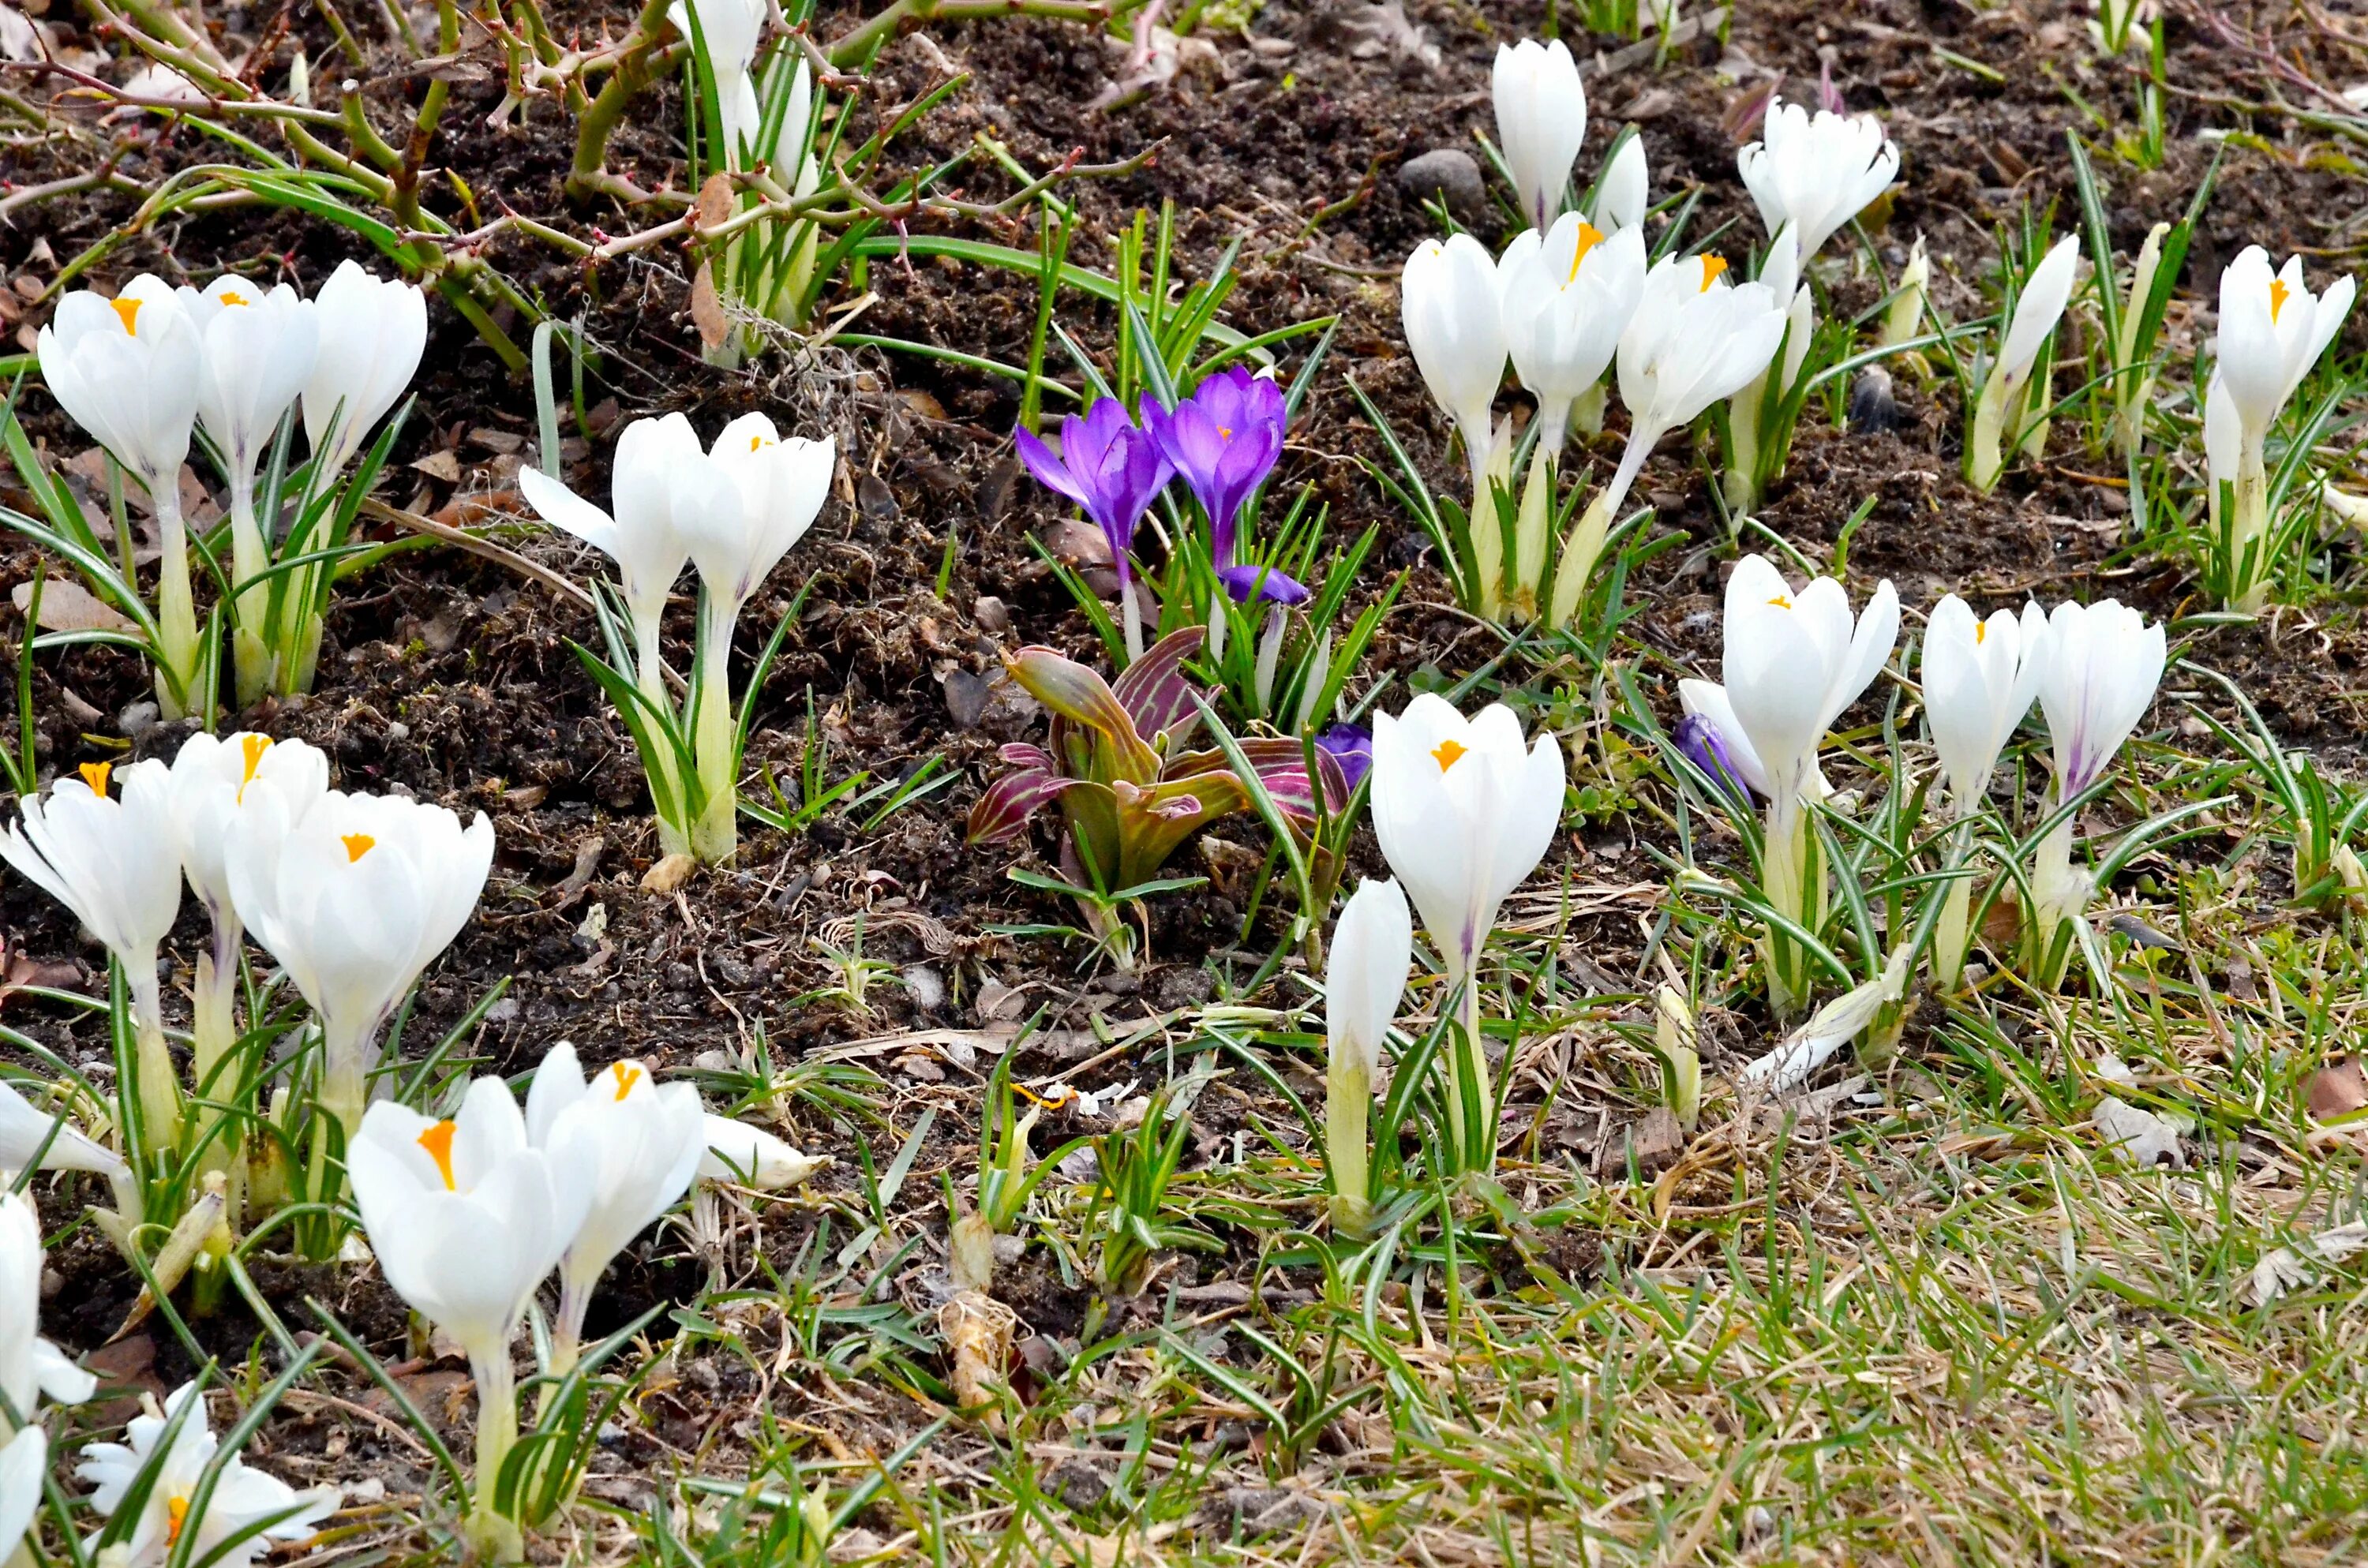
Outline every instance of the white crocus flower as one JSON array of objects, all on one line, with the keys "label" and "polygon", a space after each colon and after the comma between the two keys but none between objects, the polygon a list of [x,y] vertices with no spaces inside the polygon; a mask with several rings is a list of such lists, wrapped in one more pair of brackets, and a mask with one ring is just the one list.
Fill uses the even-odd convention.
[{"label": "white crocus flower", "polygon": [[1590,218],[1596,227],[1607,234],[1640,224],[1650,206],[1648,165],[1641,134],[1627,136],[1600,175]]},{"label": "white crocus flower", "polygon": [[1372,772],[1374,826],[1384,854],[1438,941],[1452,981],[1460,983],[1471,971],[1506,896],[1533,870],[1552,844],[1562,809],[1565,768],[1561,749],[1548,733],[1527,744],[1511,709],[1494,703],[1468,721],[1442,697],[1424,692],[1397,715],[1375,715]]},{"label": "white crocus flower", "polygon": [[1733,714],[1764,771],[1771,801],[1797,804],[1814,793],[1817,751],[1829,726],[1865,691],[1887,659],[1896,638],[1900,609],[1891,582],[1883,580],[1863,611],[1853,619],[1846,591],[1835,579],[1820,576],[1796,592],[1767,557],[1752,553],[1738,561],[1725,597],[1724,689]]},{"label": "white crocus flower", "polygon": [[[184,287],[176,296],[201,342],[197,406],[198,422],[221,453],[231,498],[233,581],[244,584],[256,578],[268,567],[268,547],[254,509],[256,470],[285,415],[313,374],[319,348],[315,307],[283,283],[266,290],[244,278],[227,274],[201,291]],[[262,696],[271,674],[265,627],[269,594],[267,585],[240,593],[235,601],[235,692],[242,707]]]},{"label": "white crocus flower", "polygon": [[328,789],[328,757],[301,739],[279,743],[260,733],[242,732],[224,737],[199,732],[185,740],[172,765],[172,803],[180,863],[190,888],[208,910],[211,930],[211,950],[199,957],[193,1028],[194,1082],[201,1097],[217,1096],[222,1086],[207,1087],[213,1066],[235,1040],[233,1017],[243,924],[232,892],[225,857],[232,826],[246,807],[250,786],[263,780],[275,790],[293,818],[300,818]]},{"label": "white crocus flower", "polygon": [[805,1155],[775,1133],[734,1119],[708,1113],[703,1119],[704,1151],[696,1172],[700,1183],[744,1185],[766,1191],[782,1190],[803,1183],[829,1162],[826,1157]]},{"label": "white crocus flower", "polygon": [[2040,362],[2041,351],[2051,339],[2069,301],[2078,267],[2078,237],[2068,233],[2055,243],[2024,280],[1994,361],[1980,388],[1966,449],[1967,480],[1986,494],[1998,483],[2008,453],[2024,451],[2035,457],[2045,448],[2050,366]]},{"label": "white crocus flower", "polygon": [[1691,422],[1713,403],[1733,395],[1766,370],[1783,338],[1788,319],[1784,303],[1764,282],[1729,283],[1725,261],[1713,255],[1666,257],[1648,272],[1637,309],[1620,343],[1616,358],[1620,395],[1633,420],[1628,444],[1612,479],[1589,506],[1608,528],[1654,447],[1665,433]]},{"label": "white crocus flower", "polygon": [[48,1467],[47,1434],[38,1426],[28,1426],[0,1449],[0,1556],[19,1560],[23,1544],[43,1497]]},{"label": "white crocus flower", "polygon": [[729,652],[739,614],[784,556],[807,532],[827,499],[836,464],[835,437],[782,439],[766,415],[752,413],[730,423],[718,437],[709,460],[724,483],[719,501],[675,517],[701,581],[704,597],[704,642],[699,653],[699,707],[693,717],[695,755],[705,794],[705,809],[691,829],[691,852],[709,864],[729,859],[736,844],[737,733],[729,682]]},{"label": "white crocus flower", "polygon": [[[280,1541],[305,1540],[339,1503],[332,1488],[302,1492],[232,1456],[221,1464],[202,1512],[197,1512],[199,1486],[220,1442],[210,1428],[199,1384],[191,1381],[173,1393],[162,1410],[146,1395],[146,1412],[129,1422],[126,1444],[100,1443],[85,1446],[75,1474],[97,1486],[89,1504],[101,1517],[112,1517],[154,1465],[153,1480],[136,1525],[122,1545],[124,1568],[155,1568],[165,1562],[185,1535],[195,1533],[188,1562],[210,1562],[219,1568],[245,1568]],[[264,1521],[272,1521],[236,1544],[224,1543]]]},{"label": "white crocus flower", "polygon": [[[2257,245],[2246,247],[2224,270],[2220,284],[2217,353],[2205,410],[2206,455],[2214,458],[2213,509],[2229,601],[2237,609],[2258,610],[2265,598],[2273,563],[2263,558],[2269,531],[2266,440],[2280,414],[2337,334],[2353,303],[2356,283],[2347,275],[2315,297],[2306,285],[2298,255],[2272,274],[2267,253]],[[2220,484],[2224,479],[2233,486],[2234,510],[2224,517]]]},{"label": "white crocus flower", "polygon": [[[152,1150],[165,1147],[175,1137],[179,1098],[163,1027],[158,951],[178,912],[181,875],[170,773],[164,762],[151,759],[116,769],[104,763],[83,765],[79,778],[57,780],[47,800],[25,799],[20,818],[0,841],[0,857],[69,908],[122,967],[136,1028],[143,1143]],[[120,800],[108,796],[110,775],[120,775]]]},{"label": "white crocus flower", "polygon": [[[1725,599],[1724,689],[1735,719],[1765,776],[1769,797],[1760,869],[1763,894],[1773,908],[1813,932],[1821,926],[1828,895],[1824,872],[1810,853],[1813,836],[1806,807],[1818,789],[1817,753],[1826,733],[1881,672],[1896,641],[1900,613],[1891,582],[1882,582],[1862,613],[1853,618],[1846,591],[1833,578],[1818,577],[1796,592],[1767,558],[1753,553],[1736,562]],[[1769,941],[1771,1001],[1780,1014],[1793,1012],[1807,999],[1808,961],[1791,941],[1771,931]]]},{"label": "white crocus flower", "polygon": [[[1401,279],[1402,326],[1412,355],[1432,397],[1454,423],[1465,447],[1473,482],[1473,515],[1480,517],[1489,501],[1488,465],[1493,443],[1492,410],[1508,358],[1496,264],[1485,247],[1469,234],[1458,233],[1446,241],[1426,240],[1406,258]],[[1473,540],[1484,562],[1491,558],[1484,541],[1495,540],[1496,529],[1474,528]]]},{"label": "white crocus flower", "polygon": [[1368,881],[1348,900],[1336,927],[1326,980],[1327,1053],[1326,1140],[1333,1192],[1331,1210],[1335,1222],[1352,1234],[1361,1231],[1370,1217],[1369,1108],[1381,1070],[1383,1045],[1412,968],[1412,919],[1405,895],[1394,880]]},{"label": "white crocus flower", "polygon": [[[97,1380],[37,1332],[44,1256],[40,1222],[30,1202],[19,1193],[0,1196],[0,1388],[17,1415],[31,1430],[39,1396],[63,1404],[78,1404],[91,1398]],[[21,1534],[10,1535],[0,1519],[0,1557]],[[0,1432],[7,1429],[6,1419],[0,1419]]]},{"label": "white crocus flower", "polygon": [[[2050,814],[2096,785],[2152,704],[2167,662],[2167,640],[2161,623],[2147,625],[2142,614],[2110,598],[2092,605],[2062,603],[2050,614],[2038,698],[2051,740],[2055,786]],[[2093,892],[2092,879],[2070,866],[2073,825],[2068,819],[2051,831],[2036,850],[2032,875],[2038,979],[2050,985],[2059,980],[2067,952],[2057,938],[2064,926],[2082,915]]]},{"label": "white crocus flower", "polygon": [[1588,114],[1585,94],[1577,66],[1566,44],[1558,39],[1545,44],[1526,39],[1513,46],[1499,45],[1492,68],[1492,96],[1502,156],[1515,187],[1525,225],[1543,232],[1559,215],[1576,159],[1584,144]]},{"label": "white crocus flower", "polygon": [[1929,621],[1921,656],[1922,697],[1941,767],[1960,814],[1976,810],[1985,795],[2000,753],[2032,706],[2046,661],[2047,618],[2035,604],[2026,604],[2020,616],[2003,608],[1979,620],[1963,599],[1950,593],[1935,606]]},{"label": "white crocus flower", "polygon": [[[1528,746],[1511,709],[1494,703],[1468,721],[1445,699],[1427,692],[1415,698],[1399,715],[1374,717],[1372,780],[1372,816],[1383,852],[1419,910],[1446,966],[1451,986],[1460,986],[1465,1032],[1455,1071],[1486,1119],[1492,1105],[1479,1029],[1477,961],[1505,899],[1536,867],[1553,843],[1563,808],[1565,761],[1554,735],[1542,734]],[[1486,1125],[1464,1122],[1458,1130],[1468,1159],[1492,1160]]]},{"label": "white crocus flower", "polygon": [[321,1100],[352,1139],[363,1114],[369,1074],[377,1062],[380,1030],[418,978],[465,926],[484,888],[495,846],[494,827],[481,812],[465,830],[452,811],[403,798],[326,792],[299,817],[276,788],[258,779],[232,828],[225,861],[234,906],[257,941],[276,959],[319,1017],[325,1048]]},{"label": "white crocus flower", "polygon": [[1641,231],[1633,225],[1606,236],[1575,213],[1565,213],[1547,233],[1528,230],[1512,241],[1498,267],[1503,333],[1522,385],[1539,398],[1540,440],[1549,458],[1558,456],[1567,433],[1573,403],[1602,380],[1642,296],[1647,267]]},{"label": "white crocus flower", "polygon": [[746,167],[755,139],[761,127],[762,110],[751,72],[767,15],[764,0],[707,0],[693,6],[686,0],[675,0],[668,9],[668,19],[684,40],[705,51],[717,99],[716,108],[727,154],[720,160],[710,154],[711,166]]},{"label": "white crocus flower", "polygon": [[540,1063],[528,1094],[526,1114],[529,1140],[536,1147],[552,1152],[570,1140],[583,1140],[591,1149],[592,1189],[585,1221],[560,1262],[561,1290],[552,1371],[564,1376],[575,1364],[591,1292],[611,1261],[643,1231],[683,1198],[707,1149],[703,1111],[697,1089],[689,1084],[657,1085],[645,1063],[631,1060],[615,1062],[586,1082],[573,1044],[561,1041]]},{"label": "white crocus flower", "polygon": [[416,285],[377,278],[349,258],[341,262],[316,294],[314,303],[318,345],[313,367],[302,393],[302,416],[323,484],[340,472],[364,445],[370,432],[397,403],[414,377],[427,344],[426,297]]},{"label": "white crocus flower", "polygon": [[723,506],[729,500],[687,416],[674,412],[659,418],[632,421],[620,434],[613,458],[610,512],[603,511],[575,494],[555,477],[530,467],[519,470],[520,494],[546,521],[609,556],[616,564],[633,642],[639,687],[663,707],[666,701],[659,639],[666,601],[690,554],[681,520]]},{"label": "white crocus flower", "polygon": [[1898,174],[1899,153],[1873,115],[1850,117],[1821,109],[1812,115],[1804,106],[1772,100],[1762,128],[1762,140],[1747,144],[1738,154],[1738,170],[1771,236],[1789,222],[1797,228],[1804,267],[1832,235],[1883,194]]},{"label": "white crocus flower", "polygon": [[1886,1010],[1905,994],[1912,953],[1904,943],[1888,960],[1881,974],[1824,1005],[1813,1017],[1794,1030],[1776,1051],[1752,1061],[1736,1074],[1738,1084],[1771,1094],[1786,1094],[1797,1087],[1840,1048],[1878,1022]]},{"label": "white crocus flower", "polygon": [[141,274],[111,300],[85,290],[66,295],[35,341],[41,379],[62,407],[145,489],[154,507],[161,549],[157,594],[157,697],[164,718],[184,718],[195,700],[199,649],[179,486],[199,405],[201,341],[171,288],[152,274]]},{"label": "white crocus flower", "polygon": [[[2047,657],[2048,622],[2036,604],[2026,604],[2020,617],[2003,608],[1978,621],[1965,602],[1952,593],[1941,599],[1930,615],[1922,652],[1922,696],[1940,765],[1958,814],[1964,816],[1978,811],[2000,752],[2031,708]],[[1942,990],[1955,988],[1969,938],[1972,879],[1960,873],[1946,887],[1933,941],[1933,971]],[[1959,838],[1957,859],[1970,848],[1970,838]]]},{"label": "white crocus flower", "polygon": [[515,1375],[510,1348],[530,1299],[582,1229],[599,1178],[592,1141],[569,1136],[544,1149],[532,1145],[516,1099],[501,1079],[483,1076],[471,1082],[455,1119],[432,1120],[393,1101],[372,1105],[347,1151],[347,1165],[364,1231],[390,1284],[405,1301],[458,1342],[469,1359],[479,1399],[477,1465],[478,1506],[470,1527],[474,1542],[501,1543],[516,1530],[492,1508],[496,1476],[516,1437]]},{"label": "white crocus flower", "polygon": [[10,1177],[38,1161],[41,1169],[83,1171],[106,1176],[114,1187],[124,1215],[135,1225],[140,1221],[141,1193],[126,1163],[116,1153],[91,1139],[59,1115],[38,1108],[12,1085],[0,1081],[0,1172]]}]

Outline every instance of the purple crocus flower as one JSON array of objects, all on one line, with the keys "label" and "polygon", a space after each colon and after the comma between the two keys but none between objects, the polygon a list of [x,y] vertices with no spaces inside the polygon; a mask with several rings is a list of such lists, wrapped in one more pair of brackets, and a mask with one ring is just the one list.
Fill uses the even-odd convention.
[{"label": "purple crocus flower", "polygon": [[1271,379],[1253,375],[1237,364],[1203,380],[1192,394],[1169,412],[1146,400],[1144,423],[1177,472],[1183,475],[1211,519],[1212,556],[1220,568],[1234,564],[1236,551],[1236,523],[1239,511],[1272,471],[1280,456],[1288,418],[1283,393]]},{"label": "purple crocus flower", "polygon": [[1317,748],[1330,755],[1339,765],[1348,788],[1352,791],[1372,767],[1372,741],[1370,730],[1363,726],[1352,723],[1339,723],[1316,737],[1315,743]]},{"label": "purple crocus flower", "polygon": [[1173,476],[1175,469],[1151,436],[1136,426],[1118,401],[1105,398],[1093,403],[1083,415],[1068,415],[1062,424],[1062,452],[1056,457],[1045,444],[1023,428],[1014,432],[1015,445],[1023,462],[1038,481],[1077,504],[1103,532],[1110,544],[1121,590],[1133,581],[1130,554],[1133,532],[1155,497]]},{"label": "purple crocus flower", "polygon": [[1700,769],[1736,799],[1748,806],[1753,797],[1717,726],[1707,716],[1691,712],[1681,719],[1673,736],[1677,747]]},{"label": "purple crocus flower", "polygon": [[1215,574],[1232,598],[1238,604],[1269,603],[1280,606],[1294,606],[1305,603],[1313,595],[1309,588],[1276,567],[1256,564],[1218,566]]}]

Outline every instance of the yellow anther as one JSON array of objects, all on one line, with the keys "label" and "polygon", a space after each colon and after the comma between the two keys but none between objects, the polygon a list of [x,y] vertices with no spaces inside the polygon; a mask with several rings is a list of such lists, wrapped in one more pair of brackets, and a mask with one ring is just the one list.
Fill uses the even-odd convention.
[{"label": "yellow anther", "polygon": [[109,301],[111,306],[121,321],[127,335],[136,335],[136,319],[142,302],[140,299],[132,297],[120,297]]},{"label": "yellow anther", "polygon": [[1700,258],[1702,265],[1702,278],[1699,291],[1706,293],[1718,277],[1728,269],[1728,263],[1724,257],[1714,254],[1705,254]]},{"label": "yellow anther", "polygon": [[168,1531],[165,1544],[168,1548],[176,1544],[184,1529],[190,1505],[189,1499],[186,1494],[175,1494],[167,1498]]},{"label": "yellow anther", "polygon": [[239,292],[235,289],[222,291],[219,298],[219,303],[227,307],[245,307],[251,305],[252,301],[247,296]]},{"label": "yellow anther", "polygon": [[419,1134],[416,1142],[431,1156],[448,1191],[457,1191],[457,1187],[452,1164],[452,1146],[457,1131],[456,1123],[450,1120],[439,1120]]},{"label": "yellow anther", "polygon": [[1780,594],[1771,597],[1766,601],[1770,606],[1788,609],[1793,608],[1793,602],[1787,596]]},{"label": "yellow anther", "polygon": [[2292,295],[2292,289],[2282,278],[2272,278],[2269,290],[2273,325],[2277,321],[2283,305]]},{"label": "yellow anther", "polygon": [[1455,763],[1467,754],[1469,748],[1452,738],[1443,741],[1430,752],[1443,774],[1451,769]]},{"label": "yellow anther", "polygon": [[1985,644],[1987,634],[1987,622],[1976,622],[1975,636],[1977,645]]},{"label": "yellow anther", "polygon": [[614,1098],[620,1102],[627,1098],[636,1084],[643,1074],[641,1068],[630,1062],[621,1062],[612,1065],[610,1071],[616,1084]]},{"label": "yellow anther", "polygon": [[375,838],[366,834],[352,834],[342,836],[341,840],[348,855],[349,864],[358,862],[367,853],[375,846]]},{"label": "yellow anther", "polygon": [[112,765],[105,762],[94,763],[85,763],[79,766],[78,772],[93,794],[103,798],[107,795]]},{"label": "yellow anther", "polygon": [[1579,225],[1569,274],[1566,283],[1575,281],[1584,259],[1595,246],[1604,239],[1604,235],[1590,223],[1582,221]]}]

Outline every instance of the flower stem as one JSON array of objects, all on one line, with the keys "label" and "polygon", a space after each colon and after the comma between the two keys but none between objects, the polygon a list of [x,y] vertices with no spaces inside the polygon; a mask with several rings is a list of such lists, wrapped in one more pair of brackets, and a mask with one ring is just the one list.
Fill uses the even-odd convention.
[{"label": "flower stem", "polygon": [[154,482],[150,487],[161,540],[157,607],[159,642],[156,686],[160,714],[166,722],[188,717],[199,696],[196,680],[199,649],[195,619],[187,537],[174,473]]},{"label": "flower stem", "polygon": [[472,1353],[470,1359],[478,1394],[478,1424],[476,1437],[476,1500],[466,1528],[473,1556],[480,1562],[517,1562],[523,1557],[523,1540],[518,1526],[500,1513],[495,1506],[501,1468],[516,1442],[518,1430],[514,1371],[506,1342],[485,1352]]},{"label": "flower stem", "polygon": [[142,960],[127,966],[127,985],[130,993],[136,1047],[137,1094],[142,1119],[142,1143],[153,1153],[173,1146],[178,1132],[180,1098],[161,1015],[161,989],[156,970],[156,956],[153,949]]},{"label": "flower stem", "polygon": [[1463,1169],[1486,1173],[1493,1169],[1496,1150],[1493,1131],[1493,1092],[1481,1029],[1476,950],[1467,957],[1460,997],[1462,1038],[1453,1060],[1456,1070],[1451,1074],[1452,1119],[1458,1123],[1457,1140]]},{"label": "flower stem", "polygon": [[1370,1082],[1361,1062],[1334,1061],[1327,1074],[1326,1110],[1326,1142],[1333,1189],[1329,1210],[1334,1228],[1347,1236],[1362,1236],[1371,1221],[1369,1142]]},{"label": "flower stem", "polygon": [[[238,592],[233,602],[235,700],[242,710],[259,699],[267,688],[274,667],[265,630],[270,589],[259,584]],[[231,489],[233,583],[249,583],[268,567],[268,551],[254,506],[254,476],[250,466],[239,466],[233,475]]]},{"label": "flower stem", "polygon": [[729,652],[739,607],[725,608],[711,600],[705,620],[698,678],[699,695],[694,738],[696,763],[704,796],[703,804],[691,829],[691,852],[705,864],[728,862],[736,849],[736,798],[737,741],[729,686]]}]

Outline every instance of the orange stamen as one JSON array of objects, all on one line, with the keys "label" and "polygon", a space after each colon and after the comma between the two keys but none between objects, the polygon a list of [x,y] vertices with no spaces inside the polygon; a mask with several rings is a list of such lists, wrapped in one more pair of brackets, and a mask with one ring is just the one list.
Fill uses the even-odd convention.
[{"label": "orange stamen", "polygon": [[1452,738],[1444,741],[1431,752],[1442,773],[1446,772],[1468,752],[1468,748]]},{"label": "orange stamen", "polygon": [[616,1082],[614,1099],[620,1102],[625,1099],[643,1074],[640,1067],[632,1063],[620,1062],[612,1065],[611,1073]]},{"label": "orange stamen", "polygon": [[1975,631],[1976,642],[1978,646],[1986,642],[1987,622],[1977,622]]},{"label": "orange stamen", "polygon": [[253,303],[249,298],[234,290],[224,291],[219,298],[219,301],[222,305],[229,307],[245,307]]},{"label": "orange stamen", "polygon": [[1701,257],[1704,274],[1700,288],[1700,292],[1708,292],[1715,279],[1728,269],[1729,265],[1724,257],[1714,254],[1706,254]]},{"label": "orange stamen", "polygon": [[1770,597],[1767,602],[1770,606],[1790,609],[1793,608],[1793,601],[1786,596],[1781,594]]},{"label": "orange stamen", "polygon": [[167,1499],[168,1531],[165,1544],[168,1548],[176,1544],[185,1528],[190,1505],[188,1497],[175,1494]]},{"label": "orange stamen", "polygon": [[375,846],[375,839],[370,835],[362,834],[342,835],[341,841],[347,849],[350,863],[356,863]]},{"label": "orange stamen", "polygon": [[142,302],[139,298],[118,298],[108,301],[121,321],[127,335],[136,335],[136,319]]},{"label": "orange stamen", "polygon": [[2273,325],[2277,321],[2283,305],[2291,296],[2293,290],[2283,278],[2272,278],[2269,290]]},{"label": "orange stamen", "polygon": [[1583,221],[1579,225],[1569,274],[1566,283],[1575,282],[1584,260],[1593,247],[1603,241],[1604,235],[1591,224]]},{"label": "orange stamen", "polygon": [[419,1135],[416,1142],[433,1159],[448,1191],[457,1191],[457,1187],[452,1164],[451,1150],[457,1130],[456,1123],[450,1120],[441,1120],[433,1124]]},{"label": "orange stamen", "polygon": [[105,762],[81,764],[78,772],[93,794],[104,798],[108,791],[112,765]]}]

